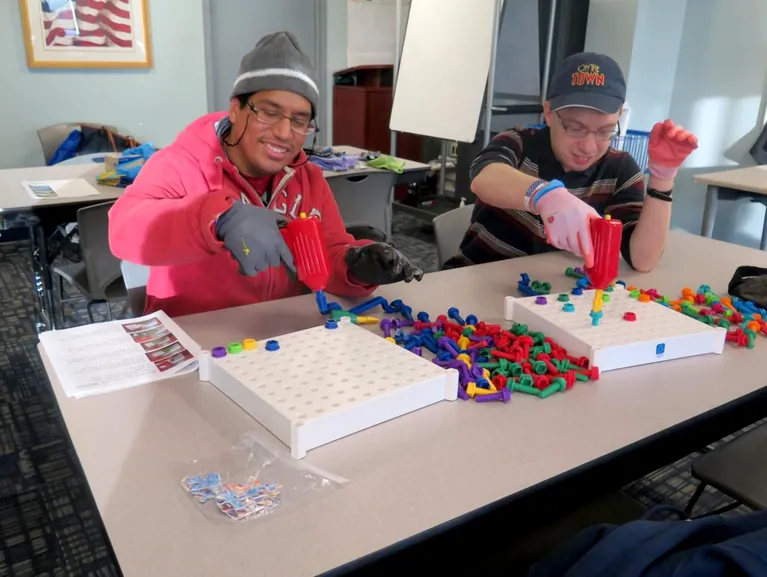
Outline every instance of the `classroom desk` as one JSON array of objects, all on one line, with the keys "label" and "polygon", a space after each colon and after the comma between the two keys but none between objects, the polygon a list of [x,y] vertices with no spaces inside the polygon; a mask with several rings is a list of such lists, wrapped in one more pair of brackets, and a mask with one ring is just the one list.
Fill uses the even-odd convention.
[{"label": "classroom desk", "polygon": [[[347,227],[365,225],[375,227],[386,235],[387,240],[391,241],[392,216],[395,186],[412,184],[423,181],[430,169],[429,165],[396,157],[404,163],[402,174],[366,166],[345,171],[323,171],[336,200],[343,220]],[[364,150],[350,146],[332,146],[334,152],[343,152],[353,155],[360,155]]]},{"label": "classroom desk", "polygon": [[[713,231],[717,208],[718,200],[736,200],[747,197],[750,201],[763,204],[767,211],[767,166],[752,166],[748,167],[705,174],[698,174],[693,176],[693,182],[707,184],[707,193],[702,226],[701,235],[711,238]],[[767,212],[763,224],[763,229],[760,246],[761,250],[767,250]]]},{"label": "classroom desk", "polygon": [[[601,379],[544,400],[517,394],[509,405],[448,401],[375,427],[309,452],[307,461],[351,480],[348,486],[290,513],[237,526],[209,520],[179,487],[187,462],[225,453],[242,434],[261,427],[212,385],[202,383],[193,375],[78,401],[66,397],[41,350],[60,408],[125,577],[178,575],[277,576],[316,575],[401,546],[515,497],[547,488],[560,496],[574,495],[569,474],[623,457],[618,471],[597,474],[599,482],[627,483],[622,474],[643,475],[696,449],[730,432],[712,424],[715,412],[735,405],[742,411],[765,410],[762,339],[755,350],[728,348],[725,353],[607,373]],[[419,283],[384,286],[378,293],[389,299],[401,298],[415,310],[439,314],[453,306],[489,322],[502,322],[505,295],[514,295],[520,272],[552,283],[554,292],[574,286],[563,270],[578,263],[564,254],[551,254],[429,274]],[[707,284],[724,295],[733,268],[739,263],[767,266],[766,253],[674,231],[662,262],[654,272],[644,275],[622,271],[622,280],[676,296],[684,286]],[[205,348],[249,337],[265,338],[316,326],[321,322],[311,295],[180,318],[178,323]],[[698,431],[678,456],[664,452],[695,421]],[[520,513],[508,523],[524,529],[543,511],[540,506],[531,513]],[[726,426],[736,430],[758,418],[745,413],[736,418],[728,414]],[[659,441],[639,458],[626,459],[651,440]],[[556,511],[556,501],[545,501]],[[660,454],[669,461],[657,463]]]},{"label": "classroom desk", "polygon": [[[393,188],[398,185],[406,185],[422,181],[430,169],[429,165],[414,161],[398,158],[405,163],[401,174],[366,166],[343,171],[324,170],[323,174],[327,180],[334,195],[344,222],[348,226],[365,225],[375,227],[385,234],[387,239],[391,240]],[[104,153],[95,153],[72,158],[64,162],[68,164],[92,164],[95,160],[103,163]],[[333,151],[356,155],[363,154],[364,150],[351,146],[333,146]]]},{"label": "classroom desk", "polygon": [[[55,303],[50,266],[58,254],[50,249],[52,235],[59,234],[65,236],[60,227],[76,220],[76,210],[84,206],[115,200],[124,192],[121,188],[98,185],[95,179],[103,170],[103,164],[62,165],[0,170],[0,230],[19,228],[28,228],[35,284],[39,305],[38,331],[56,327]],[[22,181],[64,180],[84,178],[98,190],[99,194],[85,197],[36,200],[31,197],[22,186]]]}]

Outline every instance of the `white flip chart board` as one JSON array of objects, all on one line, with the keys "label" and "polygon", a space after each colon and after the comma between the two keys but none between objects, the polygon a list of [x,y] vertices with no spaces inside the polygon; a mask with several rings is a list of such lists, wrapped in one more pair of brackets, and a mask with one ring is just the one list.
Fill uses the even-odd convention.
[{"label": "white flip chart board", "polygon": [[496,0],[412,0],[396,82],[390,124],[390,130],[411,133],[449,140],[471,142],[475,139],[490,67]]}]

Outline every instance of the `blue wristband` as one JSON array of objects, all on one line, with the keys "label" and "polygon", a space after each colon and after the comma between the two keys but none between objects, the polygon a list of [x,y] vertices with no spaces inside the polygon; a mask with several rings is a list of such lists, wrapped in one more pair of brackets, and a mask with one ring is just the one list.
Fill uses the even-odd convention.
[{"label": "blue wristband", "polygon": [[531,199],[530,206],[534,209],[539,201],[549,192],[557,188],[564,188],[564,184],[560,181],[555,179],[556,180],[551,180],[548,184],[544,186],[534,193]]}]

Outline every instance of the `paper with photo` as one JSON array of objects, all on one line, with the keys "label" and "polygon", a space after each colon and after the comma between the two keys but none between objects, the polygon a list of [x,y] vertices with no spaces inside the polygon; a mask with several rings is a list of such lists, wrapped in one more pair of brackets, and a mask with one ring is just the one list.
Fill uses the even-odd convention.
[{"label": "paper with photo", "polygon": [[104,393],[149,383],[196,370],[198,357],[201,349],[172,319],[161,311],[140,318],[87,325],[64,330],[43,332],[40,336],[40,340],[65,393],[70,397],[81,397]]},{"label": "paper with photo", "polygon": [[68,180],[26,181],[22,181],[22,185],[31,197],[36,200],[40,200],[60,198],[76,198],[80,197],[98,195],[100,192],[85,179],[70,179]]}]

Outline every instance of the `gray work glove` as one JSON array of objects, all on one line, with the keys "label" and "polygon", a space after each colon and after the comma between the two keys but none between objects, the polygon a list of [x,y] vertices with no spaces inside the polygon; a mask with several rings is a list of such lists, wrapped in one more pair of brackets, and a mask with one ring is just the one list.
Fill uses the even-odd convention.
[{"label": "gray work glove", "polygon": [[279,225],[286,222],[283,216],[272,210],[236,201],[231,208],[219,217],[215,226],[216,234],[240,265],[240,273],[249,276],[254,276],[272,267],[279,267],[282,261],[292,274],[296,272],[293,257],[282,235]]},{"label": "gray work glove", "polygon": [[384,243],[374,243],[359,247],[351,247],[344,256],[350,275],[360,283],[364,285],[384,285],[401,281],[410,282],[414,280],[419,281],[423,278],[423,271],[419,268],[413,266],[408,259],[393,247]]}]

